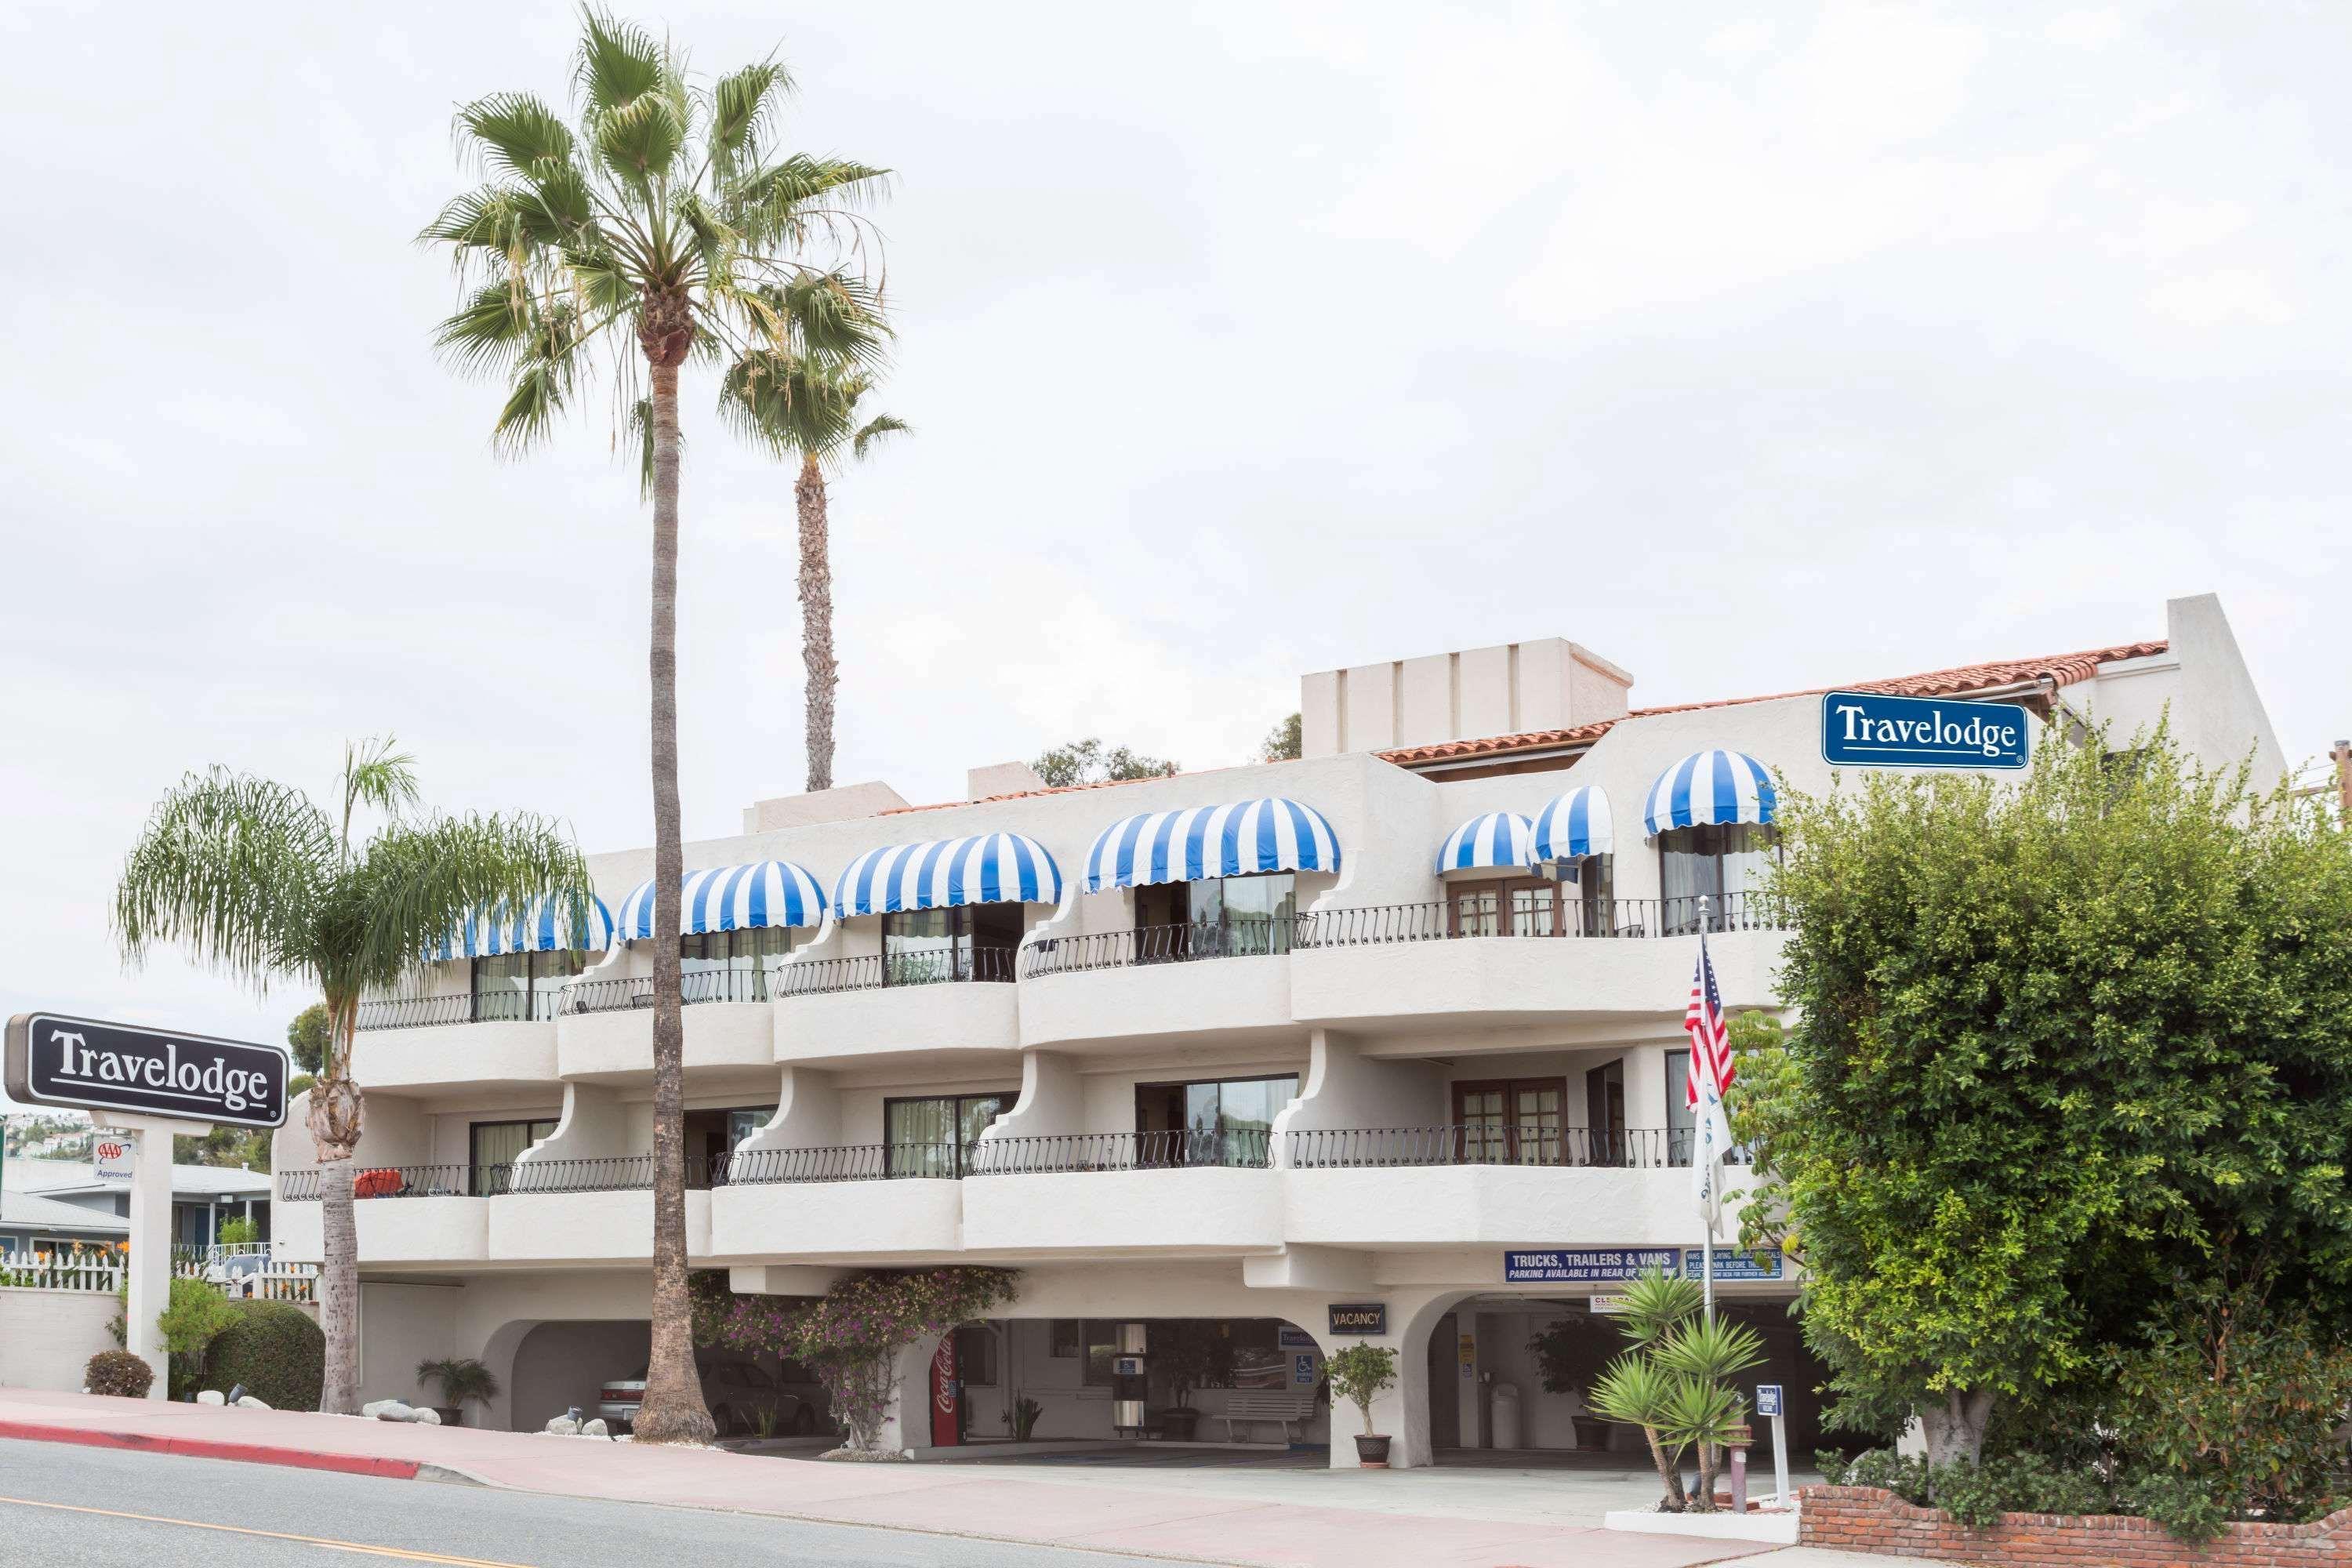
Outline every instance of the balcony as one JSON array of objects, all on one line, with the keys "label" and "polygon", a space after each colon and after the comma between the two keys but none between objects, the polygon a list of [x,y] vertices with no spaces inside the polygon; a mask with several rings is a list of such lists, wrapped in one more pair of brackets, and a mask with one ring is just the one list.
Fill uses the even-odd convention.
[{"label": "balcony", "polygon": [[1267,1165],[1268,1143],[1264,1132],[1192,1133],[1179,1131],[982,1139],[964,1188],[963,1246],[973,1252],[1172,1257],[1271,1252],[1280,1247],[1282,1205],[1277,1176]]},{"label": "balcony", "polygon": [[955,1146],[901,1143],[740,1151],[715,1164],[710,1202],[710,1248],[714,1258],[788,1257],[800,1261],[868,1262],[884,1258],[911,1260],[951,1258],[959,1249],[961,1209],[960,1151]]},{"label": "balcony", "polygon": [[776,1006],[774,1060],[798,1065],[839,1065],[889,1058],[930,1059],[944,1066],[960,1060],[983,1071],[1011,1067],[1019,1046],[1020,1005],[1013,950],[961,946],[947,949],[795,961],[778,973],[782,997]]},{"label": "balcony", "polygon": [[[627,1080],[650,1073],[654,979],[645,975],[572,982],[562,989],[557,1012],[556,1058],[562,1077],[587,1080]],[[773,1062],[772,1000],[776,978],[772,972],[744,968],[690,970],[680,976],[685,1065],[690,1069],[765,1068]]]},{"label": "balcony", "polygon": [[[1288,1134],[1285,1152],[1284,1233],[1292,1244],[1369,1247],[1545,1245],[1590,1241],[1680,1245],[1696,1240],[1696,1223],[1691,1216],[1687,1130],[1525,1130],[1474,1126],[1310,1131]],[[1727,1184],[1734,1196],[1747,1181],[1738,1172]]]},{"label": "balcony", "polygon": [[[597,1159],[520,1161],[500,1170],[488,1202],[488,1254],[492,1260],[583,1263],[633,1263],[650,1261],[653,1228],[653,1156],[648,1153]],[[710,1197],[704,1184],[707,1173],[689,1165],[686,1208],[687,1249],[697,1258],[708,1253]]]},{"label": "balcony", "polygon": [[1044,940],[1027,945],[1023,953],[1022,1044],[1061,1047],[1117,1040],[1123,1044],[1171,1042],[1207,1033],[1265,1038],[1293,1037],[1287,955],[1294,944],[1294,917],[1152,925]]},{"label": "balcony", "polygon": [[1464,914],[1453,904],[1435,902],[1323,910],[1299,916],[1290,989],[1297,1020],[1369,1032],[1421,1030],[1434,1026],[1497,1027],[1625,1023],[1678,1009],[1688,994],[1696,944],[1670,939],[1706,934],[1725,1005],[1765,1005],[1775,1000],[1769,982],[1783,940],[1779,911],[1760,898],[1716,899],[1703,916],[1698,899],[1631,899],[1570,902],[1557,926],[1545,910]]},{"label": "balcony", "polygon": [[399,1031],[395,1048],[367,1050],[363,1073],[367,1087],[407,1094],[439,1089],[543,1086],[555,1076],[554,994],[511,991],[362,1001],[357,1011],[356,1029],[369,1033]]},{"label": "balcony", "polygon": [[[360,1261],[369,1266],[425,1265],[485,1260],[488,1256],[488,1205],[467,1166],[362,1167],[354,1172],[354,1216]],[[323,1258],[319,1173],[315,1169],[281,1172],[272,1225],[280,1255],[291,1259],[316,1261]],[[374,1201],[395,1197],[406,1200],[399,1203]]]}]

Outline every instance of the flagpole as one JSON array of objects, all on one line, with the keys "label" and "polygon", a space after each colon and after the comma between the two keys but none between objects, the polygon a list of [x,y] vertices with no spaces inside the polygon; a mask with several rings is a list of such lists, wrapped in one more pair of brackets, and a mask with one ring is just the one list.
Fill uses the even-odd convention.
[{"label": "flagpole", "polygon": [[[1715,1320],[1712,1258],[1716,1209],[1720,1198],[1715,1185],[1720,1175],[1713,1167],[1712,1140],[1710,1135],[1706,1155],[1711,1167],[1706,1177],[1709,1202],[1704,1215],[1706,1227],[1703,1237],[1703,1298],[1705,1321],[1711,1329]],[[1702,950],[1711,900],[1706,895],[1700,895],[1698,901]],[[1700,1151],[1694,1147],[1694,1158],[1700,1158]],[[1695,1146],[1698,1141],[1695,1128]],[[1700,1048],[1694,1041],[1694,1050]]]}]

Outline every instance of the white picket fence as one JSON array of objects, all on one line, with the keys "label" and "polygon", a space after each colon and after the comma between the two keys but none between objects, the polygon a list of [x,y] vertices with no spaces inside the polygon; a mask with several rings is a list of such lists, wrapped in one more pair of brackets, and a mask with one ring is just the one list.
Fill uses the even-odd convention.
[{"label": "white picket fence", "polygon": [[[125,1287],[122,1256],[96,1250],[0,1252],[0,1288],[114,1293]],[[231,1297],[316,1304],[319,1265],[266,1260],[259,1268],[236,1268],[224,1258],[181,1257],[174,1259],[172,1272],[184,1278],[209,1279]],[[254,1256],[247,1251],[236,1254],[239,1258]]]}]

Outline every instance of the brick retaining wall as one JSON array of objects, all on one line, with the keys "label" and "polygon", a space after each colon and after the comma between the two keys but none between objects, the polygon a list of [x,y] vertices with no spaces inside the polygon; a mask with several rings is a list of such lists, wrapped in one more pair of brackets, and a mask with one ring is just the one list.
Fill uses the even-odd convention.
[{"label": "brick retaining wall", "polygon": [[2087,1568],[2093,1564],[2134,1568],[2182,1564],[2214,1568],[2352,1568],[2352,1508],[2307,1525],[2233,1523],[2218,1539],[2199,1548],[2179,1542],[2152,1521],[2126,1516],[2065,1516],[2006,1513],[1994,1527],[1971,1531],[1937,1510],[1914,1506],[1887,1491],[1875,1488],[1814,1487],[1801,1490],[1800,1544],[2011,1568]]}]

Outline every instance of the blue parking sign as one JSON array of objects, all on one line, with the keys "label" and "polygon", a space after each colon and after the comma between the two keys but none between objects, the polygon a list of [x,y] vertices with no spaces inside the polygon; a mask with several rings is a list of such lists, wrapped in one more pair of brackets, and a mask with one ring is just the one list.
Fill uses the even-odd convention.
[{"label": "blue parking sign", "polygon": [[1780,1416],[1783,1413],[1782,1384],[1759,1384],[1756,1391],[1756,1413],[1760,1417]]}]

